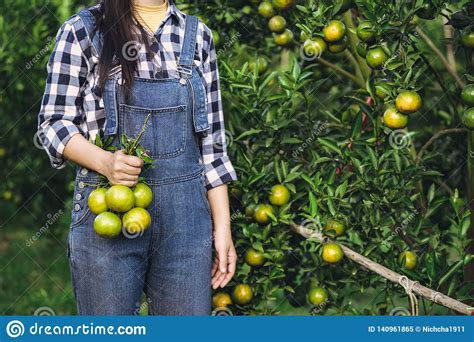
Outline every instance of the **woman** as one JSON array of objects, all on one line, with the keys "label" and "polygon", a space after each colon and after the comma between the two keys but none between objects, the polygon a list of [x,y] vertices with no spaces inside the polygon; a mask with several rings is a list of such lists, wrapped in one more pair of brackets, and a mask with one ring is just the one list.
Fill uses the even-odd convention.
[{"label": "woman", "polygon": [[[211,288],[224,287],[235,274],[236,254],[231,235],[227,184],[237,178],[226,151],[224,126],[215,49],[210,30],[195,18],[179,11],[171,0],[104,0],[97,6],[84,10],[68,19],[59,31],[55,48],[49,62],[47,85],[39,117],[39,133],[54,168],[63,168],[67,159],[79,165],[75,186],[72,221],[68,244],[73,283],[79,315],[131,315],[137,310],[142,292],[146,293],[150,315],[205,315],[211,312]],[[133,187],[143,175],[153,190],[153,203],[148,209],[152,216],[152,227],[134,239],[122,235],[115,239],[105,239],[95,234],[92,227],[94,218],[87,207],[87,197],[99,181],[99,173],[112,183]],[[120,147],[120,136],[125,133],[132,137],[137,135],[148,115],[152,115],[141,141],[154,160],[154,167],[142,173],[142,159],[119,152],[108,152],[90,143],[100,131],[114,138],[114,144]],[[212,239],[216,250],[214,263],[212,259]]]}]

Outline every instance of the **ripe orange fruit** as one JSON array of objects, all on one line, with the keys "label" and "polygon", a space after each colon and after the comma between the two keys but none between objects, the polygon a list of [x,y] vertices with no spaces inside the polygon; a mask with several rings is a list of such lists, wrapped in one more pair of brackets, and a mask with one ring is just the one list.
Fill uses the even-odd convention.
[{"label": "ripe orange fruit", "polygon": [[463,88],[461,96],[464,103],[467,105],[473,106],[474,104],[474,84],[468,84]]},{"label": "ripe orange fruit", "polygon": [[402,267],[412,270],[416,268],[417,264],[417,257],[413,252],[409,251],[405,251],[400,254],[399,258],[399,262]]},{"label": "ripe orange fruit", "polygon": [[294,37],[292,31],[288,29],[286,29],[283,33],[274,35],[274,40],[276,44],[280,46],[284,46],[288,45],[292,42]]},{"label": "ripe orange fruit", "polygon": [[250,286],[246,284],[238,284],[234,289],[233,294],[233,298],[236,303],[242,305],[248,304],[252,299],[253,297],[253,292]]},{"label": "ripe orange fruit", "polygon": [[333,231],[336,237],[341,235],[345,232],[345,228],[344,224],[335,220],[328,220],[328,221],[325,227],[324,226],[324,231],[329,232],[329,231]]},{"label": "ripe orange fruit", "polygon": [[107,189],[103,188],[98,188],[91,192],[91,193],[88,198],[88,206],[91,212],[97,215],[102,213],[108,210],[108,207],[106,201],[106,195]]},{"label": "ripe orange fruit", "polygon": [[97,216],[94,220],[93,224],[94,230],[98,235],[104,238],[113,238],[117,236],[121,233],[122,226],[122,222],[119,217],[115,214],[110,212],[103,212]]},{"label": "ripe orange fruit", "polygon": [[272,187],[270,197],[269,195],[269,200],[271,204],[278,206],[282,206],[288,203],[291,197],[290,192],[284,185],[276,185]]},{"label": "ripe orange fruit", "polygon": [[275,12],[273,7],[271,3],[267,1],[262,1],[258,8],[258,13],[262,16],[266,18],[270,18],[275,15]]},{"label": "ripe orange fruit", "polygon": [[265,258],[262,252],[260,252],[252,248],[251,248],[246,252],[245,257],[245,262],[250,266],[255,267],[259,267],[263,265],[265,261]]},{"label": "ripe orange fruit", "polygon": [[395,107],[390,107],[384,112],[383,117],[383,121],[387,127],[391,128],[392,129],[400,129],[406,127],[406,126],[408,122],[408,116],[398,112]]},{"label": "ripe orange fruit", "polygon": [[150,205],[153,199],[153,194],[151,189],[147,184],[143,183],[138,183],[134,189],[133,191],[134,195],[134,203],[135,207],[146,208]]},{"label": "ripe orange fruit", "polygon": [[212,305],[213,309],[221,308],[225,308],[229,305],[232,305],[232,300],[229,294],[224,292],[219,292],[214,295],[212,299]]},{"label": "ripe orange fruit", "polygon": [[468,128],[470,129],[474,129],[474,107],[472,107],[467,109],[466,109],[463,115],[462,120],[463,124]]},{"label": "ripe orange fruit", "polygon": [[328,46],[328,50],[332,53],[340,53],[344,51],[346,49],[347,45],[347,38],[345,37],[339,41],[335,43],[330,43]]},{"label": "ripe orange fruit", "polygon": [[470,31],[472,32],[465,32],[462,36],[461,41],[464,47],[465,46],[467,48],[474,49],[474,31]]},{"label": "ripe orange fruit", "polygon": [[322,255],[322,259],[326,262],[332,264],[338,263],[343,257],[344,255],[342,248],[337,244],[335,243],[328,243],[323,246]]},{"label": "ripe orange fruit", "polygon": [[420,95],[414,91],[404,91],[399,93],[396,99],[396,109],[402,113],[407,114],[412,113],[417,111],[421,108],[422,102]]},{"label": "ripe orange fruit", "polygon": [[358,37],[361,41],[366,42],[372,41],[375,36],[375,33],[372,24],[368,21],[362,21],[358,26],[356,32]]},{"label": "ripe orange fruit", "polygon": [[286,19],[283,17],[279,15],[275,16],[274,16],[269,20],[268,25],[269,29],[273,32],[278,33],[280,33],[284,31],[287,25]]},{"label": "ripe orange fruit", "polygon": [[270,222],[271,218],[267,215],[270,213],[273,214],[273,208],[271,205],[265,204],[259,204],[255,209],[254,217],[257,222],[262,224],[266,224]]},{"label": "ripe orange fruit", "polygon": [[322,56],[323,52],[326,50],[327,46],[326,42],[320,37],[317,37],[313,39],[308,39],[304,42],[303,47],[305,55],[309,57],[318,57]]},{"label": "ripe orange fruit", "polygon": [[149,228],[151,224],[151,216],[147,210],[142,208],[134,208],[124,214],[123,219],[123,226],[128,233],[134,235],[132,234],[137,234]]},{"label": "ripe orange fruit", "polygon": [[346,29],[345,25],[340,21],[338,20],[333,20],[328,23],[326,27],[323,28],[322,32],[324,36],[324,39],[328,42],[336,42],[340,40],[344,37]]},{"label": "ripe orange fruit", "polygon": [[318,306],[326,302],[328,298],[328,294],[326,290],[324,288],[320,287],[314,287],[316,288],[311,288],[309,292],[308,293],[308,299],[311,304],[315,306]]},{"label": "ripe orange fruit", "polygon": [[109,209],[115,212],[122,213],[129,211],[134,205],[135,199],[133,191],[129,188],[125,186],[121,185],[115,185],[108,189],[105,195],[106,202]]},{"label": "ripe orange fruit", "polygon": [[377,69],[383,68],[382,67],[388,59],[388,56],[384,50],[380,47],[375,47],[368,50],[367,53],[366,57],[366,61],[370,68]]},{"label": "ripe orange fruit", "polygon": [[294,5],[295,0],[273,0],[272,3],[275,8],[279,10],[286,10],[290,8]]}]

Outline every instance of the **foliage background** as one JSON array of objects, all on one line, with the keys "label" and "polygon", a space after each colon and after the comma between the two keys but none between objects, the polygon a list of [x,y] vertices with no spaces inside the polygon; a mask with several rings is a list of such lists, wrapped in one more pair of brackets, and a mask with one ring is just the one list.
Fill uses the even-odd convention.
[{"label": "foliage background", "polygon": [[[234,232],[241,260],[249,247],[264,251],[267,261],[264,268],[252,269],[241,261],[236,281],[252,284],[256,296],[250,306],[232,308],[236,314],[372,314],[405,313],[406,299],[399,288],[347,261],[340,269],[324,265],[319,258],[320,245],[304,240],[289,230],[290,223],[316,219],[322,224],[334,216],[350,227],[348,234],[339,240],[375,260],[424,284],[464,301],[473,301],[461,267],[472,260],[466,250],[469,221],[467,207],[466,134],[447,135],[435,141],[419,164],[414,163],[413,155],[440,129],[461,127],[459,87],[421,39],[407,36],[407,47],[416,45],[431,63],[430,68],[417,64],[412,68],[420,73],[406,81],[406,69],[393,77],[394,88],[415,87],[424,99],[423,111],[409,119],[413,145],[397,149],[390,148],[389,136],[377,119],[385,103],[377,100],[372,107],[365,103],[375,78],[364,90],[332,69],[319,64],[302,61],[298,39],[300,30],[314,31],[332,16],[329,12],[318,14],[310,1],[300,1],[313,15],[295,10],[284,13],[295,36],[295,43],[286,49],[276,45],[264,19],[256,13],[259,1],[216,0],[187,3],[182,7],[200,16],[219,36],[218,49],[228,124],[230,152],[241,178],[232,190]],[[56,314],[73,314],[75,310],[67,261],[65,240],[68,230],[74,168],[71,164],[61,171],[51,169],[45,154],[35,141],[37,115],[45,83],[45,68],[58,28],[67,17],[92,2],[73,0],[4,0],[0,6],[0,157],[2,164],[0,190],[0,312],[4,314],[32,314],[47,307]],[[272,185],[284,182],[292,192],[292,204],[277,210],[275,221],[264,227],[243,216],[249,204],[265,202]],[[308,285],[313,282],[326,287],[330,293],[330,305],[315,310],[305,302]],[[448,45],[440,16],[434,21],[417,21],[444,54]],[[401,269],[395,260],[399,253],[408,248],[415,250],[422,260],[416,272]],[[458,46],[459,36],[456,30],[452,41],[460,74],[469,72],[469,59]],[[328,61],[357,73],[347,54],[327,56]],[[448,310],[423,301],[423,312],[429,314],[448,314]],[[258,57],[268,60],[271,69],[260,75],[255,64]],[[372,1],[357,1],[366,16],[370,16]],[[461,7],[466,1],[451,4],[439,1],[440,6],[450,5],[453,10]],[[393,227],[402,227],[403,237],[393,233]],[[370,117],[368,125],[362,122],[362,111]],[[379,5],[371,15],[375,18],[381,14]],[[374,145],[375,132],[384,137]]]}]

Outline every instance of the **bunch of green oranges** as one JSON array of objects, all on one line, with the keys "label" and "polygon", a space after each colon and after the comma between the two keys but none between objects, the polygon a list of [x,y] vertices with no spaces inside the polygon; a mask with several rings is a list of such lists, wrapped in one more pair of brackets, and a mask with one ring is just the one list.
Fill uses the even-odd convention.
[{"label": "bunch of green oranges", "polygon": [[294,6],[295,0],[274,0],[270,2],[265,0],[260,3],[258,10],[259,14],[264,17],[269,19],[268,26],[273,33],[274,40],[277,45],[282,46],[286,46],[290,44],[293,40],[294,36],[292,31],[287,28],[287,21],[283,16],[276,13],[276,10],[284,11],[289,9]]},{"label": "bunch of green oranges", "polygon": [[327,50],[335,54],[343,52],[346,48],[348,43],[348,39],[346,33],[346,26],[341,20],[331,20],[322,30],[320,35],[311,38],[304,32],[302,32],[300,38],[303,43],[303,50],[306,56],[315,57],[321,57],[323,53]]},{"label": "bunch of green oranges", "polygon": [[152,202],[153,196],[151,188],[145,183],[141,182],[132,189],[126,186],[120,185],[114,185],[108,188],[98,188],[90,193],[88,200],[88,206],[91,212],[98,216],[94,220],[94,230],[100,236],[106,238],[112,238],[116,237],[121,233],[123,228],[125,235],[134,236],[139,235],[151,226],[151,216],[146,209]]}]

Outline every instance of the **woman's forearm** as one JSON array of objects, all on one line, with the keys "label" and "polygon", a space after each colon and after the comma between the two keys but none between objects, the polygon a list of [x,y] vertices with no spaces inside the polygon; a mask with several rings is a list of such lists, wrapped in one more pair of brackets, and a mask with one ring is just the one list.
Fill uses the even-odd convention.
[{"label": "woman's forearm", "polygon": [[106,166],[111,163],[113,156],[111,152],[106,151],[91,143],[80,134],[76,134],[68,142],[64,150],[64,157],[69,160],[79,165],[88,169],[99,173],[105,175],[106,171]]},{"label": "woman's forearm", "polygon": [[221,230],[228,230],[230,233],[230,216],[229,201],[227,189],[227,185],[222,185],[208,191],[208,197],[212,215],[213,221],[214,229]]}]

